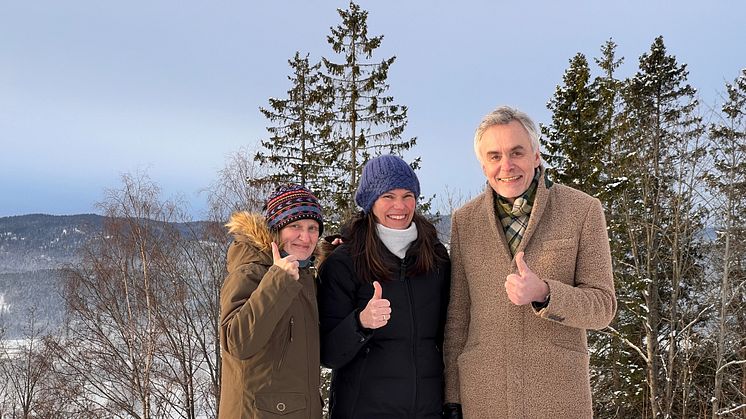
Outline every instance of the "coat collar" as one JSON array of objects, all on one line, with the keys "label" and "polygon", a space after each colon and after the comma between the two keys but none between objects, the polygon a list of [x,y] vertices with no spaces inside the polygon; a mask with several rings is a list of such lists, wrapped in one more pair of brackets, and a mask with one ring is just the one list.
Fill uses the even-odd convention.
[{"label": "coat collar", "polygon": [[[549,189],[553,186],[553,182],[546,177],[545,168],[540,165],[540,175],[537,187],[536,194],[528,225],[516,253],[523,251],[530,241],[540,222],[549,199]],[[495,195],[491,186],[487,183],[483,195],[481,210],[491,227],[494,235],[497,239],[496,244],[499,255],[511,260],[513,259],[505,235],[495,210]]]}]

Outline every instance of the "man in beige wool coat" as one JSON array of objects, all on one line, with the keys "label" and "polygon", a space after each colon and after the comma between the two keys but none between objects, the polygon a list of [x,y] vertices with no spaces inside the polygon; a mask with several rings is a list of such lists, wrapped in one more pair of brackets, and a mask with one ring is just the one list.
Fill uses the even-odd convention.
[{"label": "man in beige wool coat", "polygon": [[603,209],[598,200],[580,191],[554,183],[545,176],[539,152],[539,135],[533,122],[525,113],[508,107],[500,107],[485,117],[475,133],[474,148],[489,185],[483,193],[460,208],[453,214],[451,238],[452,282],[444,346],[446,380],[444,418],[591,418],[592,409],[586,329],[602,329],[611,322],[616,310],[610,251]]}]

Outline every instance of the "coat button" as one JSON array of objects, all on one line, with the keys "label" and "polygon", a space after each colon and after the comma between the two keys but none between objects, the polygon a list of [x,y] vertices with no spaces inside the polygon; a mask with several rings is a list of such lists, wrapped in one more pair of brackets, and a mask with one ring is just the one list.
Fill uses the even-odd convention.
[{"label": "coat button", "polygon": [[276,409],[281,412],[282,412],[286,409],[286,405],[284,403],[280,402],[276,405]]}]

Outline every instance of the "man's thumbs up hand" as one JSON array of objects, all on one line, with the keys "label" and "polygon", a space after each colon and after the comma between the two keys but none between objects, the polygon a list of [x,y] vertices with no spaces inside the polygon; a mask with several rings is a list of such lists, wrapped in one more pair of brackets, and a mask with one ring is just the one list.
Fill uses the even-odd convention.
[{"label": "man's thumbs up hand", "polygon": [[389,300],[382,298],[382,287],[378,281],[373,281],[374,292],[372,297],[369,301],[364,310],[360,312],[359,319],[362,326],[368,329],[376,329],[385,326],[390,318],[391,309]]},{"label": "man's thumbs up hand", "polygon": [[505,288],[509,299],[516,305],[524,305],[533,302],[544,302],[549,294],[549,286],[535,274],[524,261],[524,252],[519,252],[515,257],[518,274],[510,274],[506,277]]},{"label": "man's thumbs up hand", "polygon": [[525,277],[527,274],[532,273],[530,269],[527,265],[524,260],[524,252],[519,252],[516,256],[516,258],[515,258],[518,271],[520,276]]}]

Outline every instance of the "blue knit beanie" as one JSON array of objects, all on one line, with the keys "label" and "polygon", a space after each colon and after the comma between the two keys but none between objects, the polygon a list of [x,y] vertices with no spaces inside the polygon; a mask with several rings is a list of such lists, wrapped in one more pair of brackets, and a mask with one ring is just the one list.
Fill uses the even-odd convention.
[{"label": "blue knit beanie", "polygon": [[317,221],[319,225],[319,234],[323,233],[323,216],[322,209],[316,197],[307,189],[299,185],[293,184],[280,186],[270,195],[265,204],[263,210],[267,224],[270,230],[274,231],[278,231],[287,225],[301,219],[311,219]]},{"label": "blue knit beanie", "polygon": [[368,161],[363,170],[361,179],[355,196],[355,200],[365,213],[369,213],[375,201],[383,194],[394,189],[405,189],[413,192],[417,199],[420,194],[420,187],[418,179],[411,167],[400,157],[393,155],[381,155]]}]

